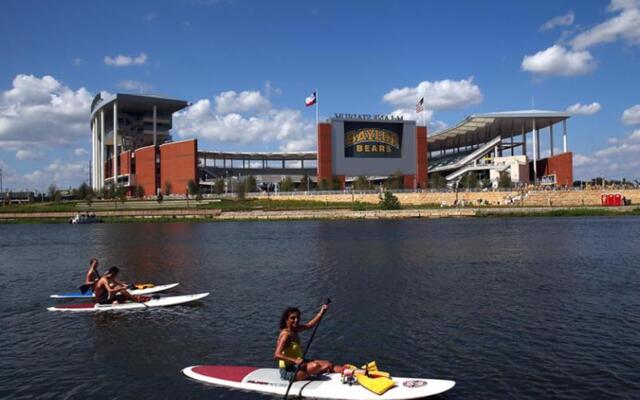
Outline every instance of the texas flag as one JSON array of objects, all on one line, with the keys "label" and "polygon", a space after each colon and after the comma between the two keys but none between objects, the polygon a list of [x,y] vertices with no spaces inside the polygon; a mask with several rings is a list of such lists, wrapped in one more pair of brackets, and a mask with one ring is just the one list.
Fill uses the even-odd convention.
[{"label": "texas flag", "polygon": [[305,105],[308,107],[314,105],[316,102],[316,91],[314,91],[310,96],[305,99]]}]

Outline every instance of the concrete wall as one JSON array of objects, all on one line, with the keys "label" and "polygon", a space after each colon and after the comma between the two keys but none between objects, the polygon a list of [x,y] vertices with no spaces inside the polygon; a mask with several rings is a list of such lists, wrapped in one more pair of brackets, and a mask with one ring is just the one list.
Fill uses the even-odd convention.
[{"label": "concrete wall", "polygon": [[[522,193],[517,191],[475,192],[458,192],[457,197],[458,202],[464,201],[465,205],[476,205],[480,203],[492,205],[503,205],[508,202],[512,205],[537,206],[601,206],[601,194],[606,193],[619,193],[634,205],[640,205],[640,189],[612,190],[574,190],[565,191],[561,190],[553,191],[531,191],[525,192],[524,200],[519,200]],[[298,200],[332,202],[348,202],[359,201],[369,203],[378,203],[378,193],[361,194],[341,193],[342,194],[288,195],[269,196],[271,200]],[[439,204],[453,205],[456,200],[456,192],[409,192],[407,193],[394,193],[402,204],[422,205],[427,204]]]},{"label": "concrete wall", "polygon": [[172,189],[170,193],[183,194],[187,193],[187,183],[191,180],[198,182],[197,171],[197,140],[194,139],[164,144],[160,146],[160,180],[163,194],[165,191],[165,183],[170,181]]}]

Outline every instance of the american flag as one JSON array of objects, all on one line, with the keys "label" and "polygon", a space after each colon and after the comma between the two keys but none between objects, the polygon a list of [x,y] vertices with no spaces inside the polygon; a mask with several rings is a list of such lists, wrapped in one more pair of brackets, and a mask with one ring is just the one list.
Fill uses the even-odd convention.
[{"label": "american flag", "polygon": [[424,109],[423,102],[424,104],[424,97],[422,97],[416,104],[416,113],[419,113],[423,111]]}]

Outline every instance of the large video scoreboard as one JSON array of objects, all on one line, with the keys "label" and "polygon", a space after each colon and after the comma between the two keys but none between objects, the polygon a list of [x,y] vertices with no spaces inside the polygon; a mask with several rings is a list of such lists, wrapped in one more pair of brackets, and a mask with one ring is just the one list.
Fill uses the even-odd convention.
[{"label": "large video scoreboard", "polygon": [[332,129],[332,166],[334,175],[357,176],[387,176],[400,172],[406,175],[411,175],[415,173],[416,163],[416,121],[404,121],[400,117],[379,115],[337,114],[330,121]]}]

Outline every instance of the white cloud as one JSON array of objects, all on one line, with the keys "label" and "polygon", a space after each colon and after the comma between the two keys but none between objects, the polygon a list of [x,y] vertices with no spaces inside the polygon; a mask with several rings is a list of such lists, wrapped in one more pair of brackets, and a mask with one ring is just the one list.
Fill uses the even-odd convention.
[{"label": "white cloud", "polygon": [[393,89],[382,97],[384,101],[396,107],[409,110],[415,108],[416,103],[420,98],[424,97],[424,105],[425,109],[434,110],[442,110],[460,108],[470,105],[482,103],[483,96],[479,87],[473,83],[473,76],[465,80],[456,81],[448,80],[436,81],[432,82],[428,81],[422,81],[415,87],[406,87],[399,89]]},{"label": "white cloud", "polygon": [[104,56],[104,63],[109,66],[120,67],[130,66],[143,65],[146,63],[148,56],[144,53],[140,53],[140,55],[134,57],[132,56],[121,55],[121,54],[114,57],[108,56]]},{"label": "white cloud", "polygon": [[11,89],[0,92],[0,148],[16,151],[20,150],[37,151],[47,150],[57,146],[66,146],[79,139],[86,139],[89,135],[89,123],[88,118],[92,96],[84,87],[75,91],[50,76],[39,78],[32,75],[19,75],[14,78]]},{"label": "white cloud", "polygon": [[134,91],[140,93],[147,93],[153,89],[153,86],[150,84],[134,80],[123,80],[118,83],[118,88],[128,91]]},{"label": "white cloud", "polygon": [[574,163],[575,174],[577,178],[586,179],[603,176],[610,179],[619,179],[622,177],[629,179],[640,179],[640,130],[636,130],[620,138],[608,138],[609,146],[595,152],[591,155],[574,154]]},{"label": "white cloud", "polygon": [[552,75],[571,76],[587,74],[593,71],[596,67],[596,62],[587,50],[577,51],[569,50],[559,45],[554,45],[533,55],[526,55],[523,59],[521,66],[523,70],[531,72],[540,75]]},{"label": "white cloud", "polygon": [[264,111],[270,109],[271,105],[268,99],[263,96],[259,91],[243,91],[239,93],[232,90],[221,93],[215,97],[216,111],[220,113],[246,112],[251,110]]},{"label": "white cloud", "polygon": [[55,184],[58,188],[77,187],[82,182],[88,182],[89,166],[88,162],[73,162],[56,159],[49,164],[44,168],[33,171],[24,175],[24,180],[28,182],[31,187],[36,187],[45,190],[51,183]]},{"label": "white cloud", "polygon": [[622,117],[622,121],[624,124],[631,125],[640,124],[640,104],[638,104],[624,111]]},{"label": "white cloud", "polygon": [[279,87],[274,87],[270,81],[266,81],[265,84],[265,95],[268,97],[274,96],[272,95],[278,96],[282,95],[282,91]]},{"label": "white cloud", "polygon": [[39,159],[43,156],[40,152],[32,150],[27,149],[21,150],[23,149],[16,151],[16,158],[23,161],[26,160],[34,160]]},{"label": "white cloud", "polygon": [[72,60],[74,61],[72,61],[75,66],[79,66],[83,64],[84,60],[81,58],[77,57]]},{"label": "white cloud", "polygon": [[556,16],[545,22],[540,28],[541,31],[547,31],[559,26],[568,26],[572,25],[575,19],[574,11],[569,11],[566,15]]},{"label": "white cloud", "polygon": [[613,0],[609,6],[609,10],[612,12],[620,11],[620,14],[605,21],[584,32],[577,35],[571,42],[572,46],[577,50],[585,49],[598,44],[609,43],[621,39],[632,45],[640,45],[640,2],[636,1],[622,0]]},{"label": "white cloud", "polygon": [[580,103],[577,103],[568,107],[566,110],[567,112],[578,115],[593,115],[601,110],[601,105],[597,102],[592,102],[594,103],[584,105]]},{"label": "white cloud", "polygon": [[419,114],[415,112],[415,109],[396,109],[389,114],[395,116],[402,116],[404,120],[415,120],[419,126],[424,126],[425,121],[428,125],[431,121],[434,113],[434,111],[430,110],[426,110],[422,113]]},{"label": "white cloud", "polygon": [[83,148],[76,148],[75,150],[74,148],[73,154],[76,156],[83,156],[89,154],[87,150]]},{"label": "white cloud", "polygon": [[[243,145],[277,144],[282,151],[306,151],[315,150],[315,130],[313,122],[303,120],[301,112],[297,110],[273,108],[266,98],[258,91],[253,92],[249,91],[238,93],[234,91],[227,91],[215,97],[215,109],[209,99],[201,99],[186,109],[174,114],[174,130],[180,137],[192,137],[196,135],[199,139],[214,143],[233,143]],[[247,112],[253,110],[259,114],[242,116],[239,112]]]}]

